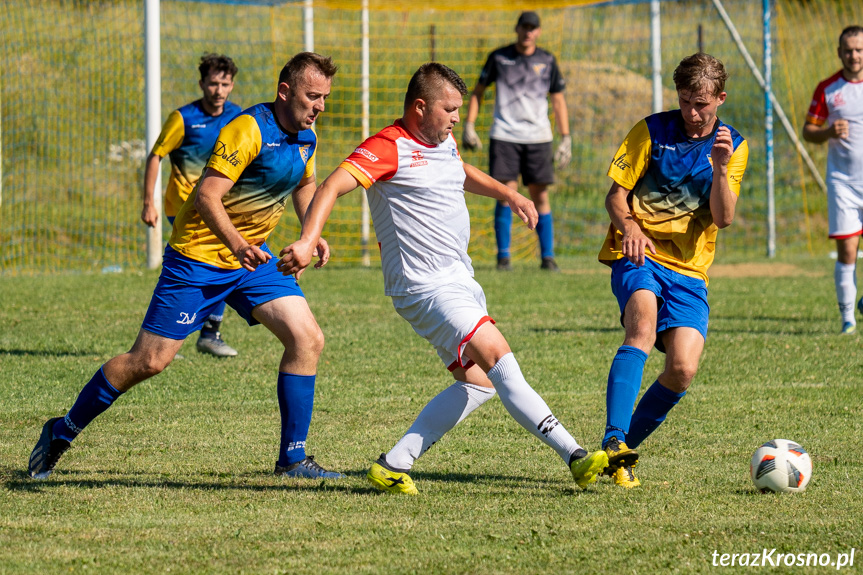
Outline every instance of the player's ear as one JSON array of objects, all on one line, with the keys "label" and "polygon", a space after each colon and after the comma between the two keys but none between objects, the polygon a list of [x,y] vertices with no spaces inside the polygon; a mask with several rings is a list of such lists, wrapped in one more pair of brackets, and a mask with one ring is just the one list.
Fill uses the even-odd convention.
[{"label": "player's ear", "polygon": [[722,105],[725,101],[727,96],[727,92],[724,91],[717,95],[718,105]]},{"label": "player's ear", "polygon": [[277,93],[277,97],[282,100],[286,101],[288,98],[290,93],[290,89],[289,85],[285,82],[278,83]]},{"label": "player's ear", "polygon": [[427,105],[426,101],[418,97],[414,102],[413,106],[415,111],[420,118],[422,118],[427,110]]}]

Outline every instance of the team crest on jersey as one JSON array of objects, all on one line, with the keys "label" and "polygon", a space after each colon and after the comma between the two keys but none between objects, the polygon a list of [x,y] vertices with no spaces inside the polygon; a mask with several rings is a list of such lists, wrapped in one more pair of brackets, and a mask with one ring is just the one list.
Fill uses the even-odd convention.
[{"label": "team crest on jersey", "polygon": [[841,92],[837,92],[834,97],[833,100],[833,105],[837,108],[845,105],[846,103],[843,97]]},{"label": "team crest on jersey", "polygon": [[310,145],[299,146],[299,152],[303,162],[306,163],[308,162],[310,153]]},{"label": "team crest on jersey", "polygon": [[539,64],[533,64],[532,67],[536,75],[541,75],[547,66],[547,64],[541,63]]},{"label": "team crest on jersey", "polygon": [[411,162],[409,167],[414,168],[412,167],[417,167],[427,165],[428,161],[424,159],[422,152],[417,150],[411,152]]}]

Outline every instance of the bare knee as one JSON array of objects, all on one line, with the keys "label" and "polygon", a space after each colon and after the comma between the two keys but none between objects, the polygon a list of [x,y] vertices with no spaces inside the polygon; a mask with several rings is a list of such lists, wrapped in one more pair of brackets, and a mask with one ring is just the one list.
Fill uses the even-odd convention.
[{"label": "bare knee", "polygon": [[656,327],[654,322],[647,318],[635,321],[634,323],[627,326],[627,332],[624,344],[641,349],[648,352],[654,345],[656,341]]},{"label": "bare knee", "polygon": [[686,391],[695,377],[698,367],[697,363],[688,361],[680,361],[667,366],[661,378],[661,382],[664,386],[677,393],[682,393]]},{"label": "bare knee", "polygon": [[317,324],[307,328],[303,335],[295,340],[294,344],[295,346],[294,353],[298,356],[308,359],[312,359],[316,360],[321,354],[324,348],[325,340],[323,332]]}]

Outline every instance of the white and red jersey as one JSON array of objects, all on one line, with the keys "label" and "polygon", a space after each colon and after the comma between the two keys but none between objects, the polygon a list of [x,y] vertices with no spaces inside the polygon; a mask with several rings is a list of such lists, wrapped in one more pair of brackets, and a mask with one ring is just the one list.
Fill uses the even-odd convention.
[{"label": "white and red jersey", "polygon": [[829,138],[827,170],[827,179],[853,184],[863,184],[863,82],[850,82],[845,79],[841,71],[821,82],[816,89],[807,116],[807,122],[820,126],[833,123],[841,118],[849,122],[849,139]]},{"label": "white and red jersey", "polygon": [[465,173],[455,140],[451,134],[441,145],[429,146],[415,140],[398,119],[394,124],[384,129],[361,144],[340,166],[352,174],[368,192],[370,210],[380,248],[386,296],[400,296],[426,292],[457,277],[473,277],[473,269],[467,251],[470,235],[470,220],[464,196]]}]

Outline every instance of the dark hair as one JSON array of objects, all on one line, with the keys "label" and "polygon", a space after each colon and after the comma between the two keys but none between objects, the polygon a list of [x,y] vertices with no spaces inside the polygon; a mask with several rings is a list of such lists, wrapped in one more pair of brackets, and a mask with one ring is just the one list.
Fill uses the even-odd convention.
[{"label": "dark hair", "polygon": [[440,93],[444,83],[448,83],[463,96],[467,94],[468,90],[464,82],[456,72],[445,65],[435,62],[429,62],[419,67],[410,80],[405,97],[404,104],[405,111],[416,99],[421,99],[428,103],[433,102]]},{"label": "dark hair", "polygon": [[300,80],[307,67],[314,67],[327,78],[332,78],[336,73],[338,69],[330,57],[325,57],[313,52],[301,52],[292,57],[285,65],[279,74],[278,83],[286,83],[293,88]]},{"label": "dark hair", "polygon": [[723,91],[728,75],[722,62],[709,54],[699,52],[683,59],[674,71],[673,78],[677,91],[687,90],[694,93],[706,90],[711,91],[712,95],[717,96]]},{"label": "dark hair", "polygon": [[863,34],[863,27],[856,25],[852,25],[845,28],[841,33],[839,37],[839,45],[841,46],[844,39],[861,34]]},{"label": "dark hair", "polygon": [[238,69],[233,60],[229,57],[225,55],[220,55],[213,53],[206,53],[201,58],[200,63],[198,68],[201,76],[201,80],[205,80],[208,75],[216,73],[224,73],[233,79],[237,76]]}]

